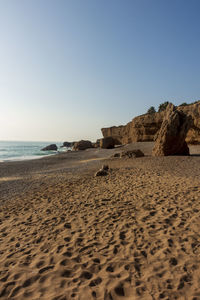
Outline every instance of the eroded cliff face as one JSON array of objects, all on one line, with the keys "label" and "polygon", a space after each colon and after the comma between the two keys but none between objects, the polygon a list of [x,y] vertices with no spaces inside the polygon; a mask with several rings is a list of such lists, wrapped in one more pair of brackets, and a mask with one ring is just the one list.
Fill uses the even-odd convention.
[{"label": "eroded cliff face", "polygon": [[102,128],[101,130],[104,137],[112,136],[118,143],[125,144],[133,142],[149,141],[153,141],[155,133],[160,129],[162,123],[163,117],[163,111],[162,113],[148,114],[142,115],[135,118],[130,122],[123,126],[117,126],[119,127],[114,126],[109,128]]},{"label": "eroded cliff face", "polygon": [[[156,134],[160,128],[165,114],[165,112],[161,112],[159,113],[151,114],[147,114],[136,117],[130,122],[123,126],[115,126],[107,128],[102,128],[101,130],[104,138],[109,136],[113,137],[118,144],[127,144],[133,142],[149,141],[153,141]],[[186,143],[196,144],[200,144],[200,100],[198,103],[185,106],[180,106],[176,109],[181,110],[186,114],[191,115],[193,119],[193,125],[188,132],[186,139]]]},{"label": "eroded cliff face", "polygon": [[186,139],[186,142],[190,144],[200,144],[200,100],[198,103],[186,106],[181,106],[177,108],[181,110],[186,114],[191,115],[191,116],[193,120],[193,124],[189,131],[188,132]]}]

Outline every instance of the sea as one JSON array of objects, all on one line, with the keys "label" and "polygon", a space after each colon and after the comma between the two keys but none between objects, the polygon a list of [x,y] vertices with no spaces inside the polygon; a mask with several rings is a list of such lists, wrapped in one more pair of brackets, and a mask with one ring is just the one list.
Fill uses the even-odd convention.
[{"label": "sea", "polygon": [[[18,161],[22,160],[26,160],[37,159],[46,156],[54,155],[60,152],[64,152],[70,149],[62,146],[62,143],[54,142],[39,142],[9,141],[0,141],[0,162]],[[56,144],[59,150],[55,151],[41,151],[41,149],[50,144]]]}]

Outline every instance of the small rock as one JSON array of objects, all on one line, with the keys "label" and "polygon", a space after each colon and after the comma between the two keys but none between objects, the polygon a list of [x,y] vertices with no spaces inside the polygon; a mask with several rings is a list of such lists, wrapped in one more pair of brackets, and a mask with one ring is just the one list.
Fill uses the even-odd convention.
[{"label": "small rock", "polygon": [[169,262],[171,266],[172,265],[174,266],[177,265],[177,263],[178,263],[176,258],[172,257]]},{"label": "small rock", "polygon": [[107,165],[103,165],[101,169],[102,170],[108,171],[109,170],[109,166]]},{"label": "small rock", "polygon": [[104,176],[108,175],[108,172],[105,170],[101,169],[95,173],[95,177],[100,176]]},{"label": "small rock", "polygon": [[119,158],[120,157],[120,153],[114,153],[112,157]]}]

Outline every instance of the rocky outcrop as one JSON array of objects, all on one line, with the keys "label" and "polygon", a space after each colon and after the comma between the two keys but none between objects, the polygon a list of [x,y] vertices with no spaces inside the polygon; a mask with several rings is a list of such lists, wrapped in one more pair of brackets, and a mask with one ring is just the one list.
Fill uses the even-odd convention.
[{"label": "rocky outcrop", "polygon": [[110,136],[100,139],[100,147],[106,149],[110,149],[114,148],[115,144],[115,140],[111,137]]},{"label": "rocky outcrop", "polygon": [[198,103],[191,105],[183,106],[179,106],[178,109],[179,110],[183,111],[186,115],[188,115],[192,117],[193,123],[187,134],[186,138],[186,142],[189,144],[200,144],[200,100]]},{"label": "rocky outcrop", "polygon": [[52,151],[57,151],[57,149],[58,149],[56,144],[51,144],[47,146],[40,150],[45,151],[49,151],[54,150]]},{"label": "rocky outcrop", "polygon": [[93,147],[95,148],[99,148],[100,146],[100,139],[97,139],[96,142],[93,143]]},{"label": "rocky outcrop", "polygon": [[105,138],[109,136],[113,138],[115,140],[115,144],[128,144],[132,142],[151,141],[153,140],[155,134],[160,128],[162,123],[163,117],[163,113],[156,113],[154,114],[146,114],[135,118],[125,126],[115,126],[108,128],[102,128],[101,130],[104,137]]},{"label": "rocky outcrop", "polygon": [[144,155],[144,154],[140,149],[136,149],[134,150],[125,150],[121,152],[117,152],[112,155],[111,158],[132,158],[143,157]]},{"label": "rocky outcrop", "polygon": [[67,147],[68,148],[73,147],[73,146],[75,142],[63,142],[63,145],[60,147]]},{"label": "rocky outcrop", "polygon": [[185,141],[187,133],[190,128],[192,124],[192,118],[190,115],[186,115],[183,111],[176,109],[174,105],[170,103],[167,107],[163,121],[160,129],[156,137],[155,144],[152,153],[153,156],[157,156],[180,155],[189,155],[189,149]]},{"label": "rocky outcrop", "polygon": [[93,148],[92,142],[87,140],[80,140],[82,141],[75,142],[73,148],[73,150],[77,151],[78,150],[85,150],[89,148]]},{"label": "rocky outcrop", "polygon": [[[162,122],[164,118],[165,112],[159,112],[161,113],[146,114],[139,116],[135,118],[130,122],[126,125],[109,127],[110,128],[102,128],[101,130],[104,138],[111,137],[115,140],[115,144],[127,144],[133,142],[153,141],[155,135],[159,130],[161,128]],[[190,115],[193,119],[193,125],[189,130],[186,137],[186,142],[193,144],[200,144],[200,100],[198,103],[185,106],[181,106],[177,107],[177,110],[182,111],[187,115]]]},{"label": "rocky outcrop", "polygon": [[132,158],[143,157],[144,155],[144,153],[139,149],[135,149],[137,150],[132,150],[122,151],[120,155],[121,159],[123,157]]}]

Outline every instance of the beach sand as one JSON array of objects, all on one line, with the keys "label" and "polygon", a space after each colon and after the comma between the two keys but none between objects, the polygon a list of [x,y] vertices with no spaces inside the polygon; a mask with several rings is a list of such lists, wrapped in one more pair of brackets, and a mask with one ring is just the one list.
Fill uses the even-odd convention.
[{"label": "beach sand", "polygon": [[[130,159],[108,158],[115,152],[120,152],[123,148],[111,150],[101,150],[95,149],[63,154],[32,161],[0,163],[0,299],[44,299],[53,300],[76,299],[84,300],[159,299],[200,299],[200,146],[191,146],[191,157],[150,157],[153,143],[137,143],[124,147],[128,149],[139,148],[144,151],[145,157]],[[106,162],[110,168],[108,176],[94,177],[95,172]]]}]

